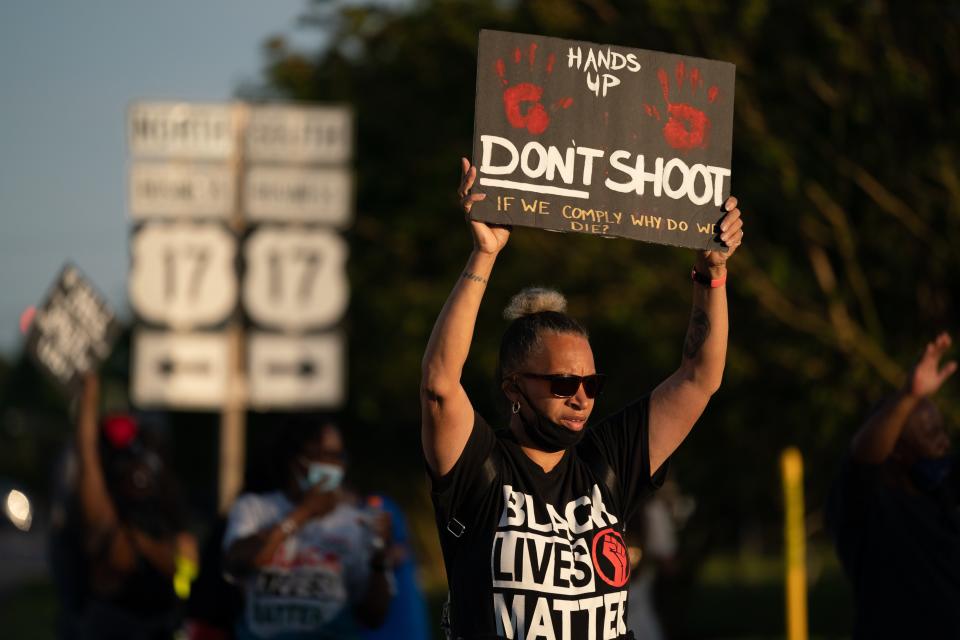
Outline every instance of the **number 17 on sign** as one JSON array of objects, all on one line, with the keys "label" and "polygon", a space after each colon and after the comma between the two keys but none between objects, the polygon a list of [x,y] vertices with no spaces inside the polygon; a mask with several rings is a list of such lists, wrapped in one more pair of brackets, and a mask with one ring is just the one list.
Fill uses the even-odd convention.
[{"label": "number 17 on sign", "polygon": [[225,320],[235,308],[237,293],[236,275],[234,270],[235,242],[234,236],[221,225],[215,223],[207,224],[178,223],[174,224],[147,224],[134,235],[131,245],[132,266],[129,281],[131,303],[142,318],[150,322],[181,328],[213,325]]},{"label": "number 17 on sign", "polygon": [[345,272],[345,263],[348,253],[346,244],[337,233],[323,229],[282,228],[261,228],[250,236],[245,249],[247,271],[244,279],[243,300],[247,312],[254,321],[263,326],[293,331],[316,329],[331,325],[341,317],[346,308],[349,297],[349,288]]}]

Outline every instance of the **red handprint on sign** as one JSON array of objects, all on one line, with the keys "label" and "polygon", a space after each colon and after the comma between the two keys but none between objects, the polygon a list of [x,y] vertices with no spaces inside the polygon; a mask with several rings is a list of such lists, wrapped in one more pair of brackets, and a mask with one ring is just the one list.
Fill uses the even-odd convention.
[{"label": "red handprint on sign", "polygon": [[[534,135],[542,134],[549,126],[550,116],[542,101],[543,87],[530,81],[512,85],[506,76],[506,65],[502,57],[495,62],[495,70],[504,87],[503,100],[506,118],[511,126],[518,129],[524,128]],[[530,72],[534,69],[538,44],[530,43],[527,55]],[[569,108],[573,102],[573,97],[564,97],[555,101],[552,106],[552,110]],[[547,74],[551,74],[556,60],[556,55],[552,53],[547,56],[545,68]],[[521,49],[516,47],[512,57],[514,65],[520,65],[523,59]]]},{"label": "red handprint on sign", "polygon": [[[686,150],[707,147],[711,123],[704,111],[687,103],[671,102],[670,95],[670,84],[667,71],[661,68],[656,72],[661,87],[668,118],[663,128],[664,140],[672,147],[679,150]],[[689,81],[691,99],[697,98],[704,83],[698,68],[692,66],[688,75],[684,61],[679,61],[675,69],[676,94],[680,94],[684,87],[685,81]],[[719,97],[719,89],[715,84],[706,89],[706,101],[712,105]],[[655,105],[643,104],[644,108],[648,116],[661,120],[661,114]]]}]

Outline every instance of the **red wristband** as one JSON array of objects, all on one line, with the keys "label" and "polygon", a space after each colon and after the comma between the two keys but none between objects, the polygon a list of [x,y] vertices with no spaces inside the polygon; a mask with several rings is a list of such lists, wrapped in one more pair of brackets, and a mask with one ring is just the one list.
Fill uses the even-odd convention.
[{"label": "red wristband", "polygon": [[723,286],[728,278],[726,273],[720,278],[712,279],[707,275],[699,273],[694,266],[691,272],[691,279],[696,283],[709,288],[717,288]]}]

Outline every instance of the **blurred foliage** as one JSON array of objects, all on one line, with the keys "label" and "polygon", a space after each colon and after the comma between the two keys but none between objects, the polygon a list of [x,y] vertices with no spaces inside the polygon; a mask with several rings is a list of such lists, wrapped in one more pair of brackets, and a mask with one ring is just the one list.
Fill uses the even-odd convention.
[{"label": "blurred foliage", "polygon": [[55,463],[62,449],[67,429],[67,403],[54,385],[22,354],[15,362],[2,364],[0,382],[0,480],[6,480],[27,490],[29,495],[48,497],[52,487]]},{"label": "blurred foliage", "polygon": [[[368,444],[369,472],[419,470],[417,373],[430,328],[470,249],[469,235],[456,206],[457,158],[471,150],[476,46],[479,28],[492,28],[638,47],[727,60],[737,64],[733,187],[746,217],[746,245],[731,262],[731,342],[724,386],[673,461],[675,476],[700,505],[687,531],[704,549],[757,536],[779,545],[778,451],[797,444],[806,456],[810,511],[818,510],[848,439],[871,406],[898,383],[925,340],[939,330],[956,328],[958,293],[953,285],[960,234],[959,111],[953,103],[960,70],[960,11],[954,3],[808,2],[676,0],[424,1],[411,4],[339,3],[314,0],[303,15],[303,26],[320,30],[327,44],[314,51],[297,50],[278,37],[266,42],[266,85],[245,90],[248,98],[346,102],[358,115],[358,213],[351,239],[351,396],[348,419]],[[590,327],[599,367],[612,375],[612,385],[597,411],[606,412],[655,385],[677,365],[689,307],[691,255],[686,251],[625,241],[519,229],[498,262],[479,320],[464,383],[482,412],[492,415],[492,371],[503,322],[498,313],[512,293],[533,282],[557,286],[568,295],[572,312]],[[955,382],[939,398],[955,425],[959,414]]]}]

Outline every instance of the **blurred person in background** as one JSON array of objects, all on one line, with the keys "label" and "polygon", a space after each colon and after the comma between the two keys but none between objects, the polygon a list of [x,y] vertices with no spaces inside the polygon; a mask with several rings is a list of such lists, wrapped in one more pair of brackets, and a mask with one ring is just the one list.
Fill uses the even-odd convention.
[{"label": "blurred person in background", "polygon": [[960,638],[960,474],[941,412],[931,399],[958,367],[955,361],[940,364],[952,341],[944,332],[927,345],[918,362],[912,368],[903,387],[886,399],[856,432],[832,492],[828,509],[828,520],[842,564],[852,584],[856,612],[853,637],[858,639],[911,638]]},{"label": "blurred person in background", "polygon": [[[692,310],[679,368],[654,389],[601,422],[586,428],[602,385],[585,328],[565,313],[566,301],[556,290],[526,289],[514,297],[504,315],[510,322],[501,341],[496,382],[510,411],[507,428],[495,431],[476,411],[461,382],[481,302],[497,258],[509,239],[510,229],[469,219],[469,211],[485,195],[471,192],[478,171],[464,157],[459,195],[473,238],[473,251],[436,321],[423,358],[421,386],[422,444],[432,483],[435,512],[450,590],[446,630],[451,638],[633,638],[626,625],[630,568],[623,536],[625,523],[664,479],[668,459],[686,437],[721,383],[727,345],[726,264],[743,239],[742,224],[736,198],[729,198],[720,212],[720,239],[730,251],[701,251],[696,254],[692,276]],[[643,355],[630,354],[639,365]]]},{"label": "blurred person in background", "polygon": [[654,588],[660,570],[670,572],[677,550],[677,528],[669,503],[658,494],[644,504],[627,526],[628,549],[631,559],[632,573],[629,584],[628,627],[638,640],[663,640],[665,636],[655,605]]},{"label": "blurred person in background", "polygon": [[377,495],[367,497],[367,507],[376,510],[381,509],[389,514],[391,523],[392,541],[387,550],[388,555],[395,579],[395,593],[390,602],[388,612],[383,625],[376,629],[362,629],[363,640],[428,640],[431,636],[427,620],[426,603],[423,593],[417,578],[417,567],[407,525],[407,521],[399,505],[389,497]]},{"label": "blurred person in background", "polygon": [[80,401],[74,464],[62,513],[53,530],[52,560],[54,576],[61,598],[60,638],[108,640],[167,640],[180,628],[181,605],[173,582],[182,561],[197,562],[196,539],[186,529],[176,482],[158,442],[144,430],[133,415],[115,414],[99,418],[100,380],[96,374],[87,375]]},{"label": "blurred person in background", "polygon": [[223,541],[226,530],[227,517],[220,515],[212,524],[200,549],[200,558],[199,571],[190,591],[190,595],[185,608],[185,627],[187,640],[231,640],[234,636],[235,623],[243,607],[242,595],[239,588],[226,579],[223,568]]},{"label": "blurred person in background", "polygon": [[339,429],[331,423],[305,419],[286,424],[281,432],[273,466],[281,475],[281,489],[269,493],[243,493],[231,508],[223,543],[225,573],[240,585],[244,593],[244,610],[236,625],[236,638],[311,639],[358,639],[361,627],[378,627],[384,622],[391,596],[392,569],[387,551],[391,541],[389,515],[379,509],[376,513],[355,507],[340,486],[346,467],[346,453]]}]

